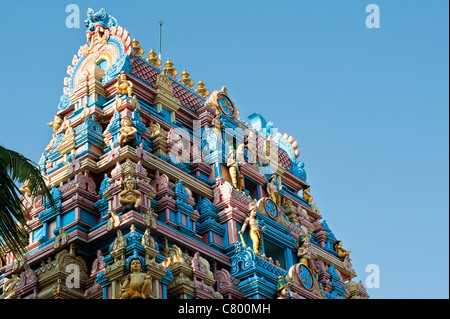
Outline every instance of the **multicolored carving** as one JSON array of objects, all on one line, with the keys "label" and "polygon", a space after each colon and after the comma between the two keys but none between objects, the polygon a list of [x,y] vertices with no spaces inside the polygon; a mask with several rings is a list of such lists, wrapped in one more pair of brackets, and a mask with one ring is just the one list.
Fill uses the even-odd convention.
[{"label": "multicolored carving", "polygon": [[213,91],[213,92],[209,98],[205,103],[205,104],[215,109],[216,114],[220,114],[220,113],[224,114],[233,119],[236,120],[239,113],[232,100],[227,96],[227,90],[224,85],[221,90],[217,90]]}]

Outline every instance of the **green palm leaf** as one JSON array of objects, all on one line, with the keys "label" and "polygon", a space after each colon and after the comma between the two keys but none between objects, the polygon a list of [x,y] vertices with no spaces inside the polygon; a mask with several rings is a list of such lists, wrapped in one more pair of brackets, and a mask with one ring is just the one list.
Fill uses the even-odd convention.
[{"label": "green palm leaf", "polygon": [[7,149],[0,145],[0,254],[5,254],[9,249],[16,257],[24,253],[28,242],[28,229],[24,215],[24,207],[18,194],[19,190],[15,183],[25,183],[28,179],[28,185],[33,197],[43,195],[43,201],[48,198],[52,206],[55,205],[52,197],[47,188],[39,170],[35,164],[21,154],[11,150]]}]

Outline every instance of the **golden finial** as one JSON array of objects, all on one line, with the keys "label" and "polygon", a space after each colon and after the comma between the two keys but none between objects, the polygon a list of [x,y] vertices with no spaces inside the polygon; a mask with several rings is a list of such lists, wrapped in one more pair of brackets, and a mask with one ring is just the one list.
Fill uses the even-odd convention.
[{"label": "golden finial", "polygon": [[134,51],[137,55],[142,56],[144,54],[144,50],[140,47],[140,43],[139,42],[135,37],[132,42],[132,46]]},{"label": "golden finial", "polygon": [[156,53],[153,48],[152,48],[148,55],[148,57],[147,61],[148,61],[153,65],[157,67],[160,67],[161,65],[161,60],[158,58]]},{"label": "golden finial", "polygon": [[209,89],[208,91],[205,87],[205,84],[201,81],[203,80],[199,80],[198,85],[197,83],[197,88],[196,92],[205,98],[209,96],[210,94]]},{"label": "golden finial", "polygon": [[136,228],[134,224],[131,224],[130,231],[133,232],[137,229]]},{"label": "golden finial", "polygon": [[180,81],[184,84],[190,88],[192,88],[194,84],[194,82],[190,77],[189,73],[184,69],[183,73],[181,75],[181,79]]},{"label": "golden finial", "polygon": [[173,78],[176,78],[177,74],[178,76],[178,71],[173,67],[173,63],[168,59],[165,65],[164,71],[165,70],[167,74]]}]

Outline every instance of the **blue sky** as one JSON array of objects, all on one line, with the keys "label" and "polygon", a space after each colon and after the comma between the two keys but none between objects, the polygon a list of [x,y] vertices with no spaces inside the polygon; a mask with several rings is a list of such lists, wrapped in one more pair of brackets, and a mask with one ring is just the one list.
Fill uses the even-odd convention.
[{"label": "blue sky", "polygon": [[[163,63],[169,57],[180,74],[185,67],[196,83],[201,78],[210,91],[226,86],[243,119],[257,111],[278,128],[299,140],[301,152],[312,193],[323,217],[345,248],[352,251],[352,261],[359,280],[366,281],[366,265],[375,264],[380,267],[380,288],[367,289],[372,298],[449,298],[449,195],[449,156],[448,87],[449,83],[448,1],[381,1],[187,1],[180,1],[14,1],[3,3],[0,18],[2,37],[0,48],[0,85],[2,89],[0,143],[23,154],[36,162],[51,138],[52,129],[45,124],[53,119],[62,91],[66,68],[85,40],[84,20],[89,6],[96,10],[103,7],[142,44],[146,55],[152,47],[158,51],[158,20],[163,20]],[[71,3],[79,5],[82,22],[79,29],[66,27],[66,6]],[[380,9],[380,29],[368,29],[365,24],[367,4],[376,3]]]}]

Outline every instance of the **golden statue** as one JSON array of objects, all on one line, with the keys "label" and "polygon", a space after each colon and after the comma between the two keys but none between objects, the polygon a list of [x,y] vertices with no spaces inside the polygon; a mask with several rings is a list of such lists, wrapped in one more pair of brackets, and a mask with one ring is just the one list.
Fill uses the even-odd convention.
[{"label": "golden statue", "polygon": [[61,127],[62,123],[63,125],[63,120],[57,115],[54,116],[54,121],[46,124],[52,127],[53,127],[53,132],[56,133],[58,132]]},{"label": "golden statue", "polygon": [[339,257],[344,258],[347,256],[348,256],[348,259],[351,260],[350,257],[350,252],[352,251],[348,251],[342,248],[342,242],[340,240],[336,240],[334,244],[333,245],[334,250],[337,252]]},{"label": "golden statue", "polygon": [[119,299],[136,299],[140,298],[145,299],[149,297],[152,286],[151,278],[150,274],[144,274],[142,271],[142,264],[139,258],[133,258],[130,262],[130,269],[131,273],[126,276],[121,290],[119,294]]},{"label": "golden statue", "polygon": [[301,236],[301,238],[299,242],[299,247],[297,252],[297,256],[300,257],[299,263],[302,263],[309,267],[311,258],[310,249],[310,242],[309,237],[305,236]]},{"label": "golden statue", "polygon": [[227,159],[227,167],[229,168],[229,172],[232,180],[233,185],[236,190],[241,191],[243,190],[243,178],[240,173],[239,171],[239,167],[236,156],[236,152],[232,146],[230,146],[230,152]]},{"label": "golden statue", "polygon": [[141,204],[141,192],[136,189],[136,183],[134,177],[128,176],[124,182],[125,186],[124,190],[120,193],[120,197],[119,202],[123,206],[122,211],[123,215],[129,211],[134,210],[139,212],[139,208]]},{"label": "golden statue", "polygon": [[250,228],[250,237],[252,241],[253,245],[253,250],[258,257],[261,253],[262,249],[262,244],[261,234],[265,231],[266,227],[267,226],[263,226],[260,231],[259,228],[259,223],[257,219],[256,218],[256,204],[252,203],[248,205],[250,210],[249,215],[245,220],[243,225],[240,231],[239,230],[239,235],[242,235],[248,224]]},{"label": "golden statue", "polygon": [[[267,185],[266,189],[269,196],[275,203],[279,209],[281,202],[281,197],[279,193],[282,189],[283,186],[281,184],[278,188],[276,185],[277,180],[277,176],[276,174],[272,174]],[[280,180],[280,185],[281,183],[281,178]]]},{"label": "golden statue", "polygon": [[199,83],[198,81],[196,92],[200,95],[205,98],[207,98],[210,94],[209,90],[206,89],[205,84],[201,81],[203,80],[199,80]]},{"label": "golden statue", "polygon": [[126,73],[123,70],[119,75],[117,79],[116,88],[118,93],[121,94],[128,94],[128,95],[131,99],[132,95],[132,91],[133,83],[127,79]]},{"label": "golden statue", "polygon": [[149,62],[156,67],[160,67],[161,65],[161,61],[157,56],[156,52],[152,48],[148,55],[148,57],[147,61]]},{"label": "golden statue", "polygon": [[313,200],[313,196],[311,196],[310,191],[310,187],[309,187],[303,190],[303,199],[305,199],[311,207]]},{"label": "golden statue", "polygon": [[19,192],[23,195],[25,196],[25,194],[31,195],[31,190],[29,184],[29,179],[28,179],[26,180],[25,180],[24,184],[20,189],[19,187]]},{"label": "golden statue", "polygon": [[119,145],[122,147],[126,145],[131,145],[129,146],[135,147],[135,136],[137,132],[137,128],[133,127],[130,119],[126,118],[123,122],[122,126],[119,130],[121,134],[120,133],[119,140]]}]

